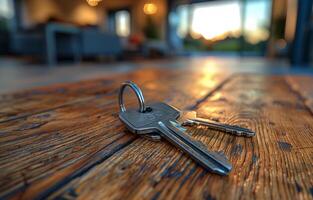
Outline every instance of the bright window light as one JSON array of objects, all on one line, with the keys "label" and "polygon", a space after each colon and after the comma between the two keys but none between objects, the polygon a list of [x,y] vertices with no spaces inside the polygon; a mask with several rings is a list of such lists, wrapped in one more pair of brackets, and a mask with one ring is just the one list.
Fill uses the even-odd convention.
[{"label": "bright window light", "polygon": [[177,8],[178,18],[180,19],[179,22],[178,28],[177,32],[180,37],[182,37],[182,38],[187,36],[189,29],[189,15],[188,17],[189,6],[187,5],[182,5]]},{"label": "bright window light", "polygon": [[0,0],[0,17],[9,18],[11,18],[13,16],[13,12],[12,1],[10,0]]},{"label": "bright window light", "polygon": [[219,3],[206,3],[196,4],[193,10],[192,24],[191,26],[192,32],[201,35],[208,40],[213,40],[225,38],[229,34],[233,35],[237,35],[240,31],[241,27],[240,6],[238,2],[223,2]]},{"label": "bright window light", "polygon": [[[178,35],[183,38],[189,33],[193,38],[197,39],[202,37],[208,40],[216,41],[224,39],[228,37],[239,37],[242,33],[242,29],[244,29],[244,36],[247,41],[253,44],[267,40],[269,36],[268,27],[269,29],[271,14],[271,0],[259,0],[247,1],[244,5],[241,0],[225,1],[218,1],[199,3],[188,5],[183,5],[178,7],[177,11],[179,18],[179,25],[177,31]],[[244,21],[242,19],[242,13],[245,8],[246,13]]]},{"label": "bright window light", "polygon": [[248,41],[253,44],[266,40],[269,36],[269,32],[268,30],[270,23],[271,6],[270,1],[262,1],[258,0],[260,1],[247,1],[246,13],[246,17],[244,26],[245,32],[245,36]]},{"label": "bright window light", "polygon": [[116,18],[116,33],[120,36],[122,37],[126,37],[130,35],[130,15],[128,11],[118,11],[115,16]]}]

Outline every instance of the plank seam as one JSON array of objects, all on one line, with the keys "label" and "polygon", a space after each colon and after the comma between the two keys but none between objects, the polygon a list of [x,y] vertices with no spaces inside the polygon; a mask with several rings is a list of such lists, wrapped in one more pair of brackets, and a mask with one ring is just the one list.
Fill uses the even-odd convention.
[{"label": "plank seam", "polygon": [[293,87],[292,86],[287,79],[287,77],[284,77],[284,80],[286,84],[290,90],[292,92],[300,99],[306,109],[311,115],[312,117],[313,115],[313,110],[306,104],[307,98],[304,96],[297,90]]},{"label": "plank seam", "polygon": [[[93,162],[90,162],[83,166],[83,167],[76,171],[72,174],[68,176],[56,183],[52,186],[40,193],[34,198],[37,199],[45,199],[45,198],[61,188],[68,183],[76,178],[80,177],[87,173],[95,167],[103,162],[108,159],[116,153],[122,150],[136,140],[137,140],[137,137],[136,137],[125,143],[113,148],[112,150],[106,153],[105,150],[102,149],[95,155],[96,157],[98,153],[100,157],[101,158],[99,158]],[[112,141],[109,145],[104,148],[106,148],[114,143],[115,143],[116,140]],[[118,138],[117,140],[118,140],[122,138]]]},{"label": "plank seam", "polygon": [[78,101],[73,100],[75,101],[70,101],[62,105],[53,107],[48,109],[39,110],[36,112],[25,114],[20,116],[7,119],[3,120],[0,120],[0,123],[4,123],[20,119],[39,114],[55,110],[56,109],[57,109],[81,103],[86,102],[89,100],[95,99],[93,98],[86,98]]},{"label": "plank seam", "polygon": [[203,97],[198,100],[197,100],[195,104],[186,108],[188,110],[194,110],[196,109],[211,96],[216,92],[221,89],[222,89],[222,87],[232,80],[235,77],[241,75],[239,74],[232,74],[230,75],[221,82],[220,84],[210,91]]},{"label": "plank seam", "polygon": [[[12,121],[24,118],[38,114],[39,114],[53,110],[65,107],[70,105],[74,105],[78,103],[82,103],[88,101],[88,100],[92,100],[102,96],[105,96],[111,93],[111,92],[107,93],[106,93],[94,98],[93,95],[97,95],[95,94],[91,94],[91,97],[83,99],[79,101],[69,101],[65,103],[58,106],[45,109],[39,110],[35,112],[30,113],[15,117],[9,118],[4,120],[0,120],[0,123],[3,123]],[[77,81],[79,82],[67,83],[62,83],[65,85],[70,85],[80,83],[84,84],[84,81]],[[45,87],[33,88],[34,90],[39,89],[49,88],[51,86],[43,86]],[[120,74],[117,74],[111,77],[112,78],[120,76]],[[146,81],[142,83],[143,85],[152,81]],[[8,95],[6,94],[0,94],[0,98],[4,95]],[[164,77],[160,79],[163,80],[169,77]],[[95,81],[101,81],[102,79],[98,79]],[[140,69],[136,70],[133,72],[140,71]],[[115,87],[115,91],[117,89],[118,90],[119,88],[120,87],[116,88]],[[17,93],[18,94],[20,92],[14,92],[16,93],[11,93],[13,94]],[[114,84],[110,85],[114,87]],[[33,89],[29,89],[30,92]],[[103,79],[105,80],[107,79],[105,78]]]}]

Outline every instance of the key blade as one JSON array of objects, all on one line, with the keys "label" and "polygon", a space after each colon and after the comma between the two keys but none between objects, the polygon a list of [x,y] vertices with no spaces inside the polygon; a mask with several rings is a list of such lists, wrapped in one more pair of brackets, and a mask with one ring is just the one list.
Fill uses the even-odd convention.
[{"label": "key blade", "polygon": [[227,132],[238,136],[242,136],[251,137],[255,136],[255,132],[249,129],[241,127],[234,125],[230,125],[217,122],[212,120],[200,118],[193,118],[195,119],[190,119],[186,121],[185,125],[203,125],[213,129]]},{"label": "key blade", "polygon": [[[193,145],[195,144],[194,148],[196,148],[203,152],[207,154],[206,156],[212,157],[213,161],[218,163],[219,165],[214,169],[217,171],[221,174],[226,175],[229,173],[232,168],[232,167],[224,153],[220,152],[214,152],[207,150],[207,147],[201,141],[197,141],[191,138],[190,136],[183,132],[180,132],[181,135],[185,141],[186,142],[190,141],[189,145]],[[168,128],[174,132],[181,131],[176,127],[178,126],[168,126]],[[179,124],[172,121],[171,122],[170,120],[171,124],[175,124],[179,126]]]},{"label": "key blade", "polygon": [[222,175],[227,175],[231,171],[232,167],[228,160],[225,159],[225,157],[217,153],[208,151],[206,148],[199,144],[199,142],[195,141],[182,131],[175,126],[170,123],[166,123],[166,124],[159,120],[158,124],[160,129],[160,135],[189,155],[200,164],[208,170],[215,173]]}]

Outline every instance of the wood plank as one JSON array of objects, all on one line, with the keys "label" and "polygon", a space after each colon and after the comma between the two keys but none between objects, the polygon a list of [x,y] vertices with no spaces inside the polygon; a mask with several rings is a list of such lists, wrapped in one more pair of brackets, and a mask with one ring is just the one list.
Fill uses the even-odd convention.
[{"label": "wood plank", "polygon": [[[58,84],[46,87],[41,87],[10,94],[5,94],[0,96],[0,122],[4,122],[10,120],[42,112],[75,103],[89,100],[98,96],[112,92],[112,87],[117,85],[128,78],[132,78],[135,80],[140,80],[140,83],[148,81],[151,76],[161,74],[160,70],[154,69],[156,70],[145,70],[139,71],[129,74],[125,74],[106,77],[100,79],[84,81],[68,84]],[[150,74],[151,74],[146,76],[143,74]]]},{"label": "wood plank", "polygon": [[[117,94],[120,83],[111,86],[111,90],[101,95],[96,95],[88,100],[80,101],[73,104],[69,104],[43,112],[37,113],[33,113],[24,117],[0,123],[0,173],[0,196],[5,197],[16,195],[15,197],[34,198],[49,192],[51,188],[58,187],[105,159],[134,141],[135,137],[127,132],[125,132],[125,128],[117,118]],[[159,74],[152,72],[147,74],[142,72],[136,72],[125,76],[124,78],[133,80],[139,84],[143,89],[147,101],[164,99],[168,102],[174,103],[179,106],[196,104],[198,100],[207,96],[209,92],[219,85],[220,82],[226,78],[226,74],[217,74],[213,73],[200,76],[197,72],[183,76],[175,76],[175,71],[171,74],[167,71],[168,75],[173,77],[165,81],[160,84]],[[198,94],[191,93],[192,87],[197,87]],[[136,105],[137,101],[132,99],[131,104]],[[65,88],[69,91],[73,87],[69,84],[69,89]],[[72,90],[79,90],[79,86],[77,88]],[[143,76],[148,78],[141,78]]]},{"label": "wood plank", "polygon": [[304,100],[307,107],[311,110],[311,111],[313,115],[313,80],[312,76],[287,76],[286,81],[290,84],[291,88],[299,94]]},{"label": "wood plank", "polygon": [[[141,84],[157,80],[161,83],[163,80],[172,79],[177,80],[179,76],[179,80],[190,79],[188,82],[196,81],[197,83],[196,87],[201,87],[202,89],[211,88],[212,84],[215,85],[215,80],[219,80],[220,78],[228,76],[231,73],[204,73],[200,70],[196,71],[192,69],[174,70],[168,70],[153,68],[146,68],[130,73],[105,77],[100,79],[84,81],[68,84],[58,84],[46,87],[41,87],[10,94],[6,94],[0,95],[0,123],[20,118],[26,117],[33,114],[37,114],[41,112],[45,112],[64,106],[81,102],[88,101],[102,95],[106,95],[108,93],[117,92],[111,89],[113,88],[118,89],[120,83],[126,80],[134,80],[137,84]],[[191,84],[183,86],[186,88],[186,92],[193,91],[189,89],[195,85]],[[206,82],[202,82],[197,81],[197,77],[201,77],[200,80],[209,80]],[[150,89],[155,89],[156,85],[154,84],[150,84]],[[192,72],[192,76],[188,75]],[[197,94],[198,96],[204,94]]]},{"label": "wood plank", "polygon": [[283,76],[241,75],[226,83],[222,89],[217,91],[208,99],[197,106],[201,116],[219,120],[225,122],[246,126],[256,131],[257,135],[253,138],[247,138],[237,137],[203,128],[190,128],[193,137],[200,140],[213,150],[223,150],[233,165],[233,170],[229,176],[223,177],[206,172],[189,159],[186,155],[181,153],[173,146],[165,142],[156,143],[140,138],[135,141],[112,156],[64,186],[50,196],[50,198],[105,199],[257,199],[313,199],[313,117],[297,94],[292,91]]}]

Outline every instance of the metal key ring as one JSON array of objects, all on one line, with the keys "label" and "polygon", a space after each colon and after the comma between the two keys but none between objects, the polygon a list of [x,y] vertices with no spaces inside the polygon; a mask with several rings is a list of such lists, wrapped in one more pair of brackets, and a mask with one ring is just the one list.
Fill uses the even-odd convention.
[{"label": "metal key ring", "polygon": [[125,112],[126,110],[123,99],[123,94],[126,87],[129,86],[135,93],[137,97],[139,104],[139,111],[141,112],[145,112],[146,109],[144,101],[144,97],[142,92],[138,86],[134,83],[130,81],[125,81],[127,82],[122,83],[122,85],[119,91],[119,101],[120,111]]}]

